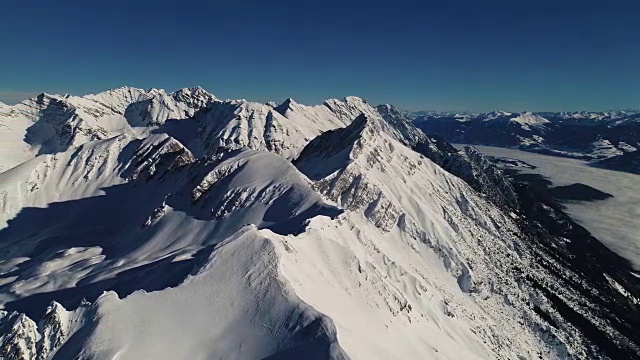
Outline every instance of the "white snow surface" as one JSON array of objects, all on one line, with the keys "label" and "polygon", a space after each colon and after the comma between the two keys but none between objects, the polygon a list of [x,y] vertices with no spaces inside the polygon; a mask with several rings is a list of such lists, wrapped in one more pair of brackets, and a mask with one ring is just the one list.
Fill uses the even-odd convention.
[{"label": "white snow surface", "polygon": [[[82,356],[89,358],[220,359],[260,359],[287,351],[294,352],[295,347],[314,340],[319,344],[313,344],[319,358],[325,354],[341,352],[335,338],[335,330],[330,319],[316,311],[297,297],[278,270],[278,254],[274,243],[256,231],[255,227],[246,227],[219,245],[207,264],[177,287],[151,293],[137,292],[122,300],[113,292],[105,293],[96,302],[96,328],[83,346]],[[310,334],[299,335],[309,329]]]},{"label": "white snow surface", "polygon": [[[569,324],[554,329],[530,309],[531,300],[553,317],[554,310],[516,277],[515,268],[535,276],[538,268],[528,253],[516,250],[521,235],[511,216],[504,214],[462,181],[401,143],[402,132],[387,124],[372,106],[356,97],[328,101],[318,106],[305,106],[290,100],[276,106],[237,100],[220,101],[200,88],[185,89],[169,94],[163,91],[124,88],[85,97],[44,95],[11,107],[2,107],[2,138],[12,155],[0,174],[0,302],[0,329],[12,329],[1,337],[3,355],[17,358],[170,359],[391,359],[480,359],[549,358],[585,355],[585,349]],[[22,141],[31,130],[36,140]]]}]

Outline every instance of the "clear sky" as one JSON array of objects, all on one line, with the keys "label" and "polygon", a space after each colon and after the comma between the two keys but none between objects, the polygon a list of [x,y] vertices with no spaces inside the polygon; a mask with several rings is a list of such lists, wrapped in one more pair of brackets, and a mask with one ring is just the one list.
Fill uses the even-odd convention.
[{"label": "clear sky", "polygon": [[40,92],[84,94],[124,85],[172,90],[198,84],[221,98],[243,98],[259,101],[281,101],[290,96],[302,103],[318,103],[329,97],[361,96],[373,103],[391,103],[408,110],[517,110],[548,111],[640,108],[640,1],[569,0],[507,1],[460,0],[454,1],[302,1],[176,1],[122,1],[15,1],[0,4],[0,101],[11,103]]}]

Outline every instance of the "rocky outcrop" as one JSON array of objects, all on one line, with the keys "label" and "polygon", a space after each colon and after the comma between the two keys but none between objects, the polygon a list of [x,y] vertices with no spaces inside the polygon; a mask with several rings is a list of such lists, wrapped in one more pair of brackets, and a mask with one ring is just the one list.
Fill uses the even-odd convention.
[{"label": "rocky outcrop", "polygon": [[159,173],[163,174],[174,171],[184,166],[194,163],[196,159],[192,153],[177,140],[164,134],[151,136],[141,141],[132,158],[127,165],[122,175],[131,181],[142,177],[148,180]]},{"label": "rocky outcrop", "polygon": [[15,312],[9,313],[5,311],[0,311],[0,358],[15,360],[26,360],[47,359],[60,348],[70,334],[70,326],[68,313],[58,302],[53,302],[48,308],[44,317],[38,325],[31,319],[24,314]]},{"label": "rocky outcrop", "polygon": [[508,177],[494,164],[490,161],[476,149],[472,147],[466,147],[458,153],[450,154],[446,156],[442,164],[443,168],[467,182],[470,186],[479,192],[487,196],[488,200],[503,209],[511,211],[516,209],[518,205],[518,197]]},{"label": "rocky outcrop", "polygon": [[30,319],[25,315],[14,312],[9,313],[5,311],[0,311],[0,357],[5,359],[20,360],[29,360],[37,358],[37,342],[40,336],[38,333],[36,325],[34,321]]}]

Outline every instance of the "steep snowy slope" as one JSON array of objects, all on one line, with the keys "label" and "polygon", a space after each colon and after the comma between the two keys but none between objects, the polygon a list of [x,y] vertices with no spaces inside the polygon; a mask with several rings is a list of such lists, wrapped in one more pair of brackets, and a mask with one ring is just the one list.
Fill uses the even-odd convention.
[{"label": "steep snowy slope", "polygon": [[459,151],[450,144],[438,138],[427,136],[410,122],[407,118],[391,105],[379,105],[376,109],[380,117],[391,126],[385,128],[386,132],[406,146],[418,153],[428,158],[448,172],[463,180],[474,189],[484,195],[493,203],[500,208],[514,210],[517,206],[517,197],[511,183],[498,170],[491,162],[474,149],[469,147]]},{"label": "steep snowy slope", "polygon": [[[606,271],[629,284],[629,275],[619,276],[609,265],[614,254],[599,249],[603,264],[601,270],[587,270],[581,265],[562,263],[577,255],[569,255],[567,247],[555,243],[563,239],[553,236],[529,233],[528,226],[540,229],[540,218],[524,219],[508,210],[501,212],[480,198],[464,183],[394,140],[387,127],[380,119],[361,116],[346,128],[325,133],[310,143],[295,162],[298,168],[316,182],[316,188],[346,208],[362,213],[381,230],[391,233],[398,230],[433,249],[440,257],[448,272],[456,279],[460,290],[481,301],[482,308],[493,316],[506,313],[504,307],[515,307],[518,314],[497,321],[504,325],[514,320],[542,338],[559,356],[598,357],[599,353],[590,342],[596,342],[611,354],[632,354],[638,351],[637,339],[626,326],[610,322],[635,303],[634,296],[612,300],[607,294],[609,288],[600,281],[598,271]],[[554,220],[547,218],[544,225],[571,228],[565,221],[550,225]],[[516,336],[518,326],[514,325],[508,342],[515,343],[514,337],[527,337],[521,333]],[[591,315],[589,308],[608,314],[606,319]],[[596,277],[580,282],[581,273]],[[491,350],[500,353],[505,350],[497,346]],[[341,320],[326,311],[339,325]],[[514,296],[528,301],[518,304]],[[545,216],[563,217],[556,212]],[[580,241],[593,242],[581,235]],[[557,256],[548,254],[559,248]],[[515,218],[520,225],[516,226],[510,219]],[[545,246],[538,243],[544,238]]]},{"label": "steep snowy slope", "polygon": [[[287,160],[266,152],[248,150],[223,154],[220,158],[197,160],[175,139],[158,134],[141,141],[123,135],[110,140],[94,141],[60,154],[40,156],[0,175],[8,226],[0,231],[4,259],[0,267],[4,278],[0,287],[2,305],[10,311],[26,312],[37,319],[53,299],[72,309],[82,305],[83,299],[96,299],[105,290],[116,290],[123,297],[138,289],[157,290],[178,285],[199,263],[206,262],[213,246],[238,231],[239,238],[246,223],[285,234],[300,232],[306,219],[319,215],[336,216],[342,211],[323,202]],[[82,352],[100,358],[130,348],[123,356],[136,358],[137,354],[182,354],[181,357],[247,355],[251,359],[286,350],[295,353],[300,342],[307,344],[298,351],[322,354],[340,353],[330,322],[293,296],[280,293],[287,287],[274,271],[274,258],[267,243],[260,245],[255,235],[248,235],[226,248],[240,247],[229,255],[215,255],[215,259],[225,257],[226,265],[212,264],[213,268],[236,266],[228,275],[213,270],[213,275],[162,295],[168,308],[147,306],[146,300],[157,304],[163,300],[148,299],[139,293],[121,306],[122,310],[107,310],[121,307],[104,295],[89,313],[90,319],[82,318],[81,314],[72,315],[82,323],[73,328],[84,334]],[[141,342],[134,346],[108,340],[112,347],[105,349],[103,339],[94,354],[92,339],[116,334],[114,327],[133,328],[146,325],[147,317],[133,318],[127,313],[128,303],[136,304],[137,296],[143,296],[136,314],[146,307],[154,317],[184,335],[189,328],[194,332],[181,346],[170,345],[174,353],[157,346],[153,349],[144,344],[161,340],[152,334],[139,331]],[[33,321],[21,320],[27,330],[12,334],[10,339],[2,339],[7,357],[16,347],[44,356],[52,347],[39,337]],[[220,342],[211,342],[211,334],[184,321],[184,328],[175,324],[186,313],[207,327],[224,319],[215,314],[230,314],[226,321],[243,334],[225,349],[220,346],[231,334],[220,325]],[[179,298],[191,302],[200,294],[204,307],[197,311],[186,304],[183,311]],[[257,299],[273,298],[275,310],[267,311],[255,307]],[[248,271],[265,277],[254,286],[243,284]],[[2,325],[11,328],[17,314],[3,313]],[[247,300],[234,314],[229,307],[239,297]],[[57,342],[59,347],[72,334],[66,330]],[[253,331],[248,330],[257,317],[265,319]],[[74,344],[65,345],[75,354],[81,349]],[[215,317],[207,321],[201,313],[211,313]],[[256,244],[256,250],[248,250],[247,241]],[[166,321],[170,309],[176,321]],[[111,321],[112,316],[123,316],[122,321]],[[192,347],[205,341],[211,345]],[[219,295],[211,304],[211,294]],[[228,297],[219,297],[226,289]],[[219,291],[209,285],[219,284]],[[39,224],[35,233],[32,224]],[[148,276],[160,272],[163,276]],[[239,289],[233,290],[234,280]]]},{"label": "steep snowy slope", "polygon": [[[521,265],[514,264],[523,260],[513,251],[517,229],[509,219],[480,199],[460,180],[450,175],[429,160],[408,149],[388,135],[385,129],[387,125],[378,119],[361,116],[346,128],[326,133],[310,143],[296,161],[296,167],[316,182],[316,188],[346,208],[363,214],[383,232],[400,233],[398,241],[417,249],[426,245],[440,260],[440,266],[412,267],[430,272],[443,267],[457,283],[455,294],[469,293],[488,298],[486,306],[504,307],[502,296],[519,298],[515,269]],[[486,330],[498,339],[491,349],[494,353],[490,357],[511,357],[501,343],[528,342],[536,345],[521,344],[520,351],[545,348],[534,340],[533,330],[517,332],[517,325],[507,326],[510,320],[499,315],[502,311],[484,310],[491,313],[482,315],[487,323],[494,321],[511,330],[508,334],[496,327]],[[498,304],[491,304],[491,293],[501,294],[497,298]],[[519,318],[521,322],[531,322],[530,327],[535,328],[533,320]],[[497,258],[510,260],[496,263]],[[389,253],[383,252],[387,257],[394,259]]]},{"label": "steep snowy slope", "polygon": [[259,234],[254,227],[248,226],[220,244],[201,268],[177,287],[150,293],[139,291],[121,300],[115,292],[105,292],[93,304],[83,303],[74,311],[68,312],[59,304],[54,302],[47,310],[47,316],[37,325],[23,314],[0,312],[0,328],[7,331],[0,338],[3,345],[0,354],[8,358],[21,359],[47,358],[53,354],[56,358],[126,358],[189,359],[193,358],[214,359],[242,358],[253,359],[271,358],[346,359],[347,357],[337,343],[335,326],[332,321],[300,300],[278,271],[278,257],[273,243]]},{"label": "steep snowy slope", "polygon": [[206,265],[177,287],[153,293],[137,292],[122,300],[113,292],[103,294],[90,309],[95,313],[78,332],[87,331],[91,334],[77,342],[66,344],[56,354],[63,358],[79,356],[86,358],[101,358],[208,359],[272,359],[304,358],[309,359],[347,359],[337,342],[335,326],[331,320],[300,300],[279,272],[278,257],[274,244],[250,226],[221,243],[211,255]]}]

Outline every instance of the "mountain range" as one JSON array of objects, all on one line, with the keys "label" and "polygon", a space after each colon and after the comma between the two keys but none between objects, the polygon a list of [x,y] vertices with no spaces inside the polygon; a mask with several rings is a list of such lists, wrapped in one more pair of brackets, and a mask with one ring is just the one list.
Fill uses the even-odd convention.
[{"label": "mountain range", "polygon": [[[450,142],[481,145],[499,146],[594,161],[594,165],[634,173],[640,173],[637,160],[640,156],[640,111],[611,111],[609,112],[544,112],[536,113],[526,112],[522,113],[498,112],[464,114],[425,112],[407,114],[417,127],[428,133],[437,135]],[[607,159],[611,161],[599,161]]]},{"label": "mountain range", "polygon": [[[459,150],[446,141],[414,126],[429,122],[421,118],[411,119],[391,105],[373,106],[361,98],[331,99],[312,107],[288,99],[279,104],[219,99],[201,88],[187,88],[172,92],[124,87],[93,95],[79,96],[43,94],[13,106],[0,104],[0,210],[0,357],[10,359],[197,359],[365,359],[428,358],[441,359],[638,358],[640,351],[640,276],[626,260],[612,252],[563,212],[562,206],[538,187],[503,172],[472,146]],[[538,115],[524,114],[515,123],[523,132],[547,128],[552,122]]]}]

